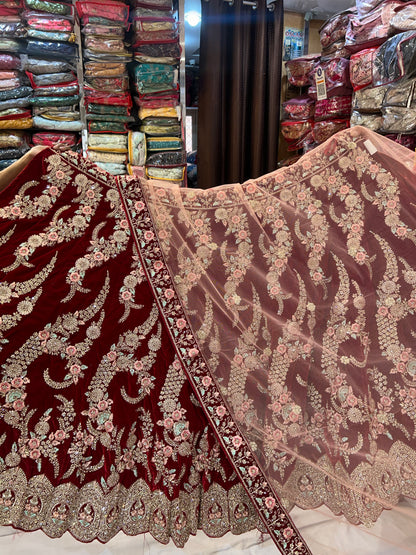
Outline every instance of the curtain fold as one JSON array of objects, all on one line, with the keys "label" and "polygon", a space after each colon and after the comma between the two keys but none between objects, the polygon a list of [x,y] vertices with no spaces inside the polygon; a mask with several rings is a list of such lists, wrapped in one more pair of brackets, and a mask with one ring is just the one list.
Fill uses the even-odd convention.
[{"label": "curtain fold", "polygon": [[265,0],[261,0],[255,10],[239,1],[231,6],[223,0],[202,1],[202,14],[200,60],[200,79],[198,137],[198,187],[207,188],[225,183],[239,182],[262,175],[276,168],[278,147],[283,25],[283,1],[278,0],[273,11],[267,9]]}]

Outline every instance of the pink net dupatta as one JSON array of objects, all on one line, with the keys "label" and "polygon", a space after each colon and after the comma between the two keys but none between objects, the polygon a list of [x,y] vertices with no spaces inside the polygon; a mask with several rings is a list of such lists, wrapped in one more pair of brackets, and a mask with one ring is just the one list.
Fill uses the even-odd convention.
[{"label": "pink net dupatta", "polygon": [[[402,500],[416,498],[416,201],[414,153],[364,128],[356,127],[339,133],[292,166],[242,184],[225,185],[208,191],[171,188],[159,182],[144,182],[129,206],[144,264],[183,365],[201,404],[242,481],[282,553],[309,552],[288,513],[301,522],[304,508],[331,514],[337,526],[358,525],[379,542],[380,537],[401,549],[416,553],[416,518],[411,503]],[[385,508],[404,520],[402,537],[394,536],[387,526],[373,527]]]}]

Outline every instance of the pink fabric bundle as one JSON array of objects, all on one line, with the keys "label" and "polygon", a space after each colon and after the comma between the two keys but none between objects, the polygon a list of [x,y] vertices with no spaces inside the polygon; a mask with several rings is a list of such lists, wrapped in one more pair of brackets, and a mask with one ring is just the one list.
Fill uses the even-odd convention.
[{"label": "pink fabric bundle", "polygon": [[350,80],[354,90],[358,90],[364,87],[371,86],[373,79],[373,66],[375,55],[377,51],[377,47],[362,50],[352,55],[350,59]]},{"label": "pink fabric bundle", "polygon": [[351,96],[335,96],[323,100],[317,101],[315,105],[315,121],[319,121],[338,118],[348,118],[350,114],[351,110],[352,99]]},{"label": "pink fabric bundle", "polygon": [[288,80],[292,85],[301,87],[311,84],[311,72],[313,71],[315,64],[320,58],[320,56],[315,54],[310,55],[293,59],[286,62],[286,68]]}]

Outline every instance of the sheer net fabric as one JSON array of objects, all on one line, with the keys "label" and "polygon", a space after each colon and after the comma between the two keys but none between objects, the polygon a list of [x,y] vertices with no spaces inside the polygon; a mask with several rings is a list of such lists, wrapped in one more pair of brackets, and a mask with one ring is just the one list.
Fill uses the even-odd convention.
[{"label": "sheer net fabric", "polygon": [[[216,431],[222,430],[221,439],[246,485],[262,474],[286,508],[318,509],[325,505],[333,515],[341,515],[340,524],[372,526],[385,508],[399,513],[408,527],[410,539],[391,537],[387,526],[368,530],[416,553],[415,512],[411,503],[401,503],[403,497],[416,498],[416,317],[416,199],[414,153],[361,127],[341,132],[291,166],[246,183],[225,185],[209,190],[172,189],[159,182],[141,182],[146,200],[132,213],[147,273],[192,383]],[[276,505],[274,495],[259,500],[257,506],[264,515]],[[248,467],[241,464],[243,451],[248,448],[256,461]],[[282,528],[280,538],[291,538],[293,528]],[[184,330],[193,341],[180,340]]]}]

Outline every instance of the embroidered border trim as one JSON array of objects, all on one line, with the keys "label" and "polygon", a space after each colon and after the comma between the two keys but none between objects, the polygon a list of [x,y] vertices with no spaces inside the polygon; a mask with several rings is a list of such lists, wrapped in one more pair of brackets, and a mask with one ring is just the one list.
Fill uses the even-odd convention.
[{"label": "embroidered border trim", "polygon": [[[209,386],[204,386],[201,380],[209,374],[207,365],[200,351],[184,310],[176,293],[169,300],[164,294],[167,289],[176,290],[174,282],[166,266],[161,248],[155,232],[152,217],[142,188],[135,180],[129,179],[125,180],[117,179],[119,190],[143,266],[178,355],[188,378],[218,439],[246,490],[274,542],[283,555],[312,555],[305,542],[261,470],[245,438],[237,449],[227,438],[241,433],[233,420],[216,384],[212,380]],[[175,324],[180,319],[186,323],[179,329]]]}]

